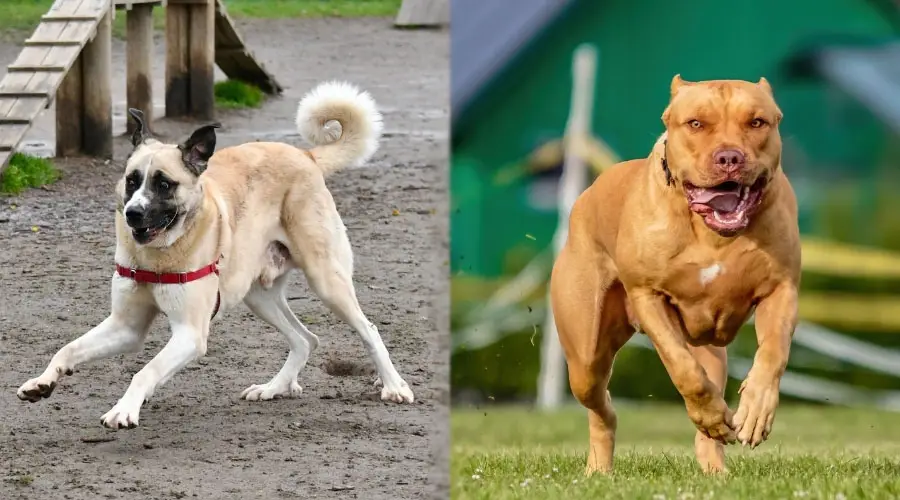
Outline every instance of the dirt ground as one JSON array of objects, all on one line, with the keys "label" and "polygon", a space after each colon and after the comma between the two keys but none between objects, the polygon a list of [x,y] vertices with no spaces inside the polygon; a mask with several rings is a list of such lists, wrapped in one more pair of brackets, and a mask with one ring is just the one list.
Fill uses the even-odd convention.
[{"label": "dirt ground", "polygon": [[[223,314],[213,326],[208,354],[166,383],[141,413],[141,428],[114,432],[100,426],[100,417],[116,403],[137,371],[168,341],[165,322],[159,319],[143,352],[84,366],[63,381],[50,399],[33,405],[16,399],[16,387],[42,371],[54,352],[107,317],[113,259],[113,188],[130,145],[119,137],[113,163],[81,159],[58,160],[65,178],[51,188],[0,201],[0,499],[191,498],[241,499],[314,498],[411,499],[446,497],[447,485],[447,305],[447,152],[449,48],[447,31],[393,31],[389,19],[325,20],[243,21],[239,27],[250,47],[286,88],[284,96],[268,102],[261,110],[221,112],[220,147],[256,139],[280,140],[301,145],[292,125],[297,100],[319,80],[337,78],[353,81],[371,92],[385,113],[386,133],[381,150],[368,168],[342,171],[328,180],[355,250],[357,292],[365,313],[378,326],[394,361],[418,397],[412,406],[382,403],[373,385],[374,369],[356,334],[312,296],[299,272],[290,293],[292,309],[322,341],[299,379],[305,391],[299,399],[247,403],[237,397],[246,386],[267,381],[280,367],[289,349],[278,333],[254,317],[243,304]],[[121,131],[124,107],[124,43],[115,41],[117,128]],[[170,140],[180,140],[198,124],[157,120],[153,131]],[[52,108],[38,122],[28,139],[52,143]],[[156,61],[155,101],[162,101],[163,46],[159,44]],[[0,44],[0,65],[11,63],[20,47]]]}]

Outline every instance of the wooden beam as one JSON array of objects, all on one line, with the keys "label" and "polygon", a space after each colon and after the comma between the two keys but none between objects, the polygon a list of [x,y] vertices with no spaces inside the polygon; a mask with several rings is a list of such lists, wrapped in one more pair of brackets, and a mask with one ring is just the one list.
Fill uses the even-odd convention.
[{"label": "wooden beam", "polygon": [[111,10],[105,13],[97,25],[97,30],[95,38],[86,44],[82,54],[82,73],[84,77],[83,91],[84,105],[84,117],[83,152],[91,157],[112,158],[113,151],[112,128],[112,115],[111,70],[112,61],[111,52]]},{"label": "wooden beam", "polygon": [[190,67],[189,73],[190,83],[190,113],[195,118],[203,120],[212,120],[215,114],[214,89],[215,45],[215,7],[214,0],[208,0],[203,4],[197,4],[189,6],[190,16],[190,24],[188,45],[190,53],[189,57]]},{"label": "wooden beam", "polygon": [[82,81],[82,64],[83,56],[79,56],[75,61],[56,92],[56,156],[63,157],[78,155],[83,149],[82,139],[84,134],[82,118],[84,113]]},{"label": "wooden beam", "polygon": [[182,117],[188,115],[190,107],[189,52],[189,32],[190,12],[188,6],[171,4],[166,7],[166,93],[165,97],[166,111],[166,117]]},{"label": "wooden beam", "polygon": [[[136,4],[126,13],[127,55],[127,75],[126,96],[127,108],[140,108],[149,124],[153,119],[152,78],[153,32],[153,4]],[[133,121],[126,116],[126,129],[128,134],[132,133],[135,125]]]}]

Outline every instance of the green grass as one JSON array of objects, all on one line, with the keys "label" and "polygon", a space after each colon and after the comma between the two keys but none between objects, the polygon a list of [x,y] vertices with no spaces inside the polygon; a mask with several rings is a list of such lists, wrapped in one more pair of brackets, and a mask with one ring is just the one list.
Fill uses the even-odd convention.
[{"label": "green grass", "polygon": [[253,108],[257,108],[261,105],[264,98],[263,92],[258,88],[252,85],[236,80],[228,80],[217,82],[214,87],[215,102],[217,107],[230,109]]},{"label": "green grass", "polygon": [[35,188],[54,183],[59,177],[59,172],[55,167],[51,160],[29,156],[16,152],[11,158],[7,167],[0,176],[0,194],[16,195],[29,188]]},{"label": "green grass", "polygon": [[[336,17],[395,16],[403,0],[224,0],[228,13],[234,17],[261,18]],[[54,0],[0,0],[0,31],[32,31],[52,4]],[[113,26],[114,34],[119,37],[123,36],[125,29],[125,11],[118,11]],[[154,24],[159,29],[164,27],[164,9],[154,8]]]},{"label": "green grass", "polygon": [[455,409],[452,414],[451,489],[452,499],[656,499],[873,499],[900,498],[900,415],[875,411],[786,405],[779,409],[771,438],[754,451],[735,446],[726,448],[728,477],[702,475],[693,457],[694,428],[680,405],[654,405],[628,406],[620,402],[617,409],[619,423],[614,473],[608,476],[584,477],[587,442],[587,422],[585,410],[575,407],[548,414],[510,407],[490,407],[480,410]]}]

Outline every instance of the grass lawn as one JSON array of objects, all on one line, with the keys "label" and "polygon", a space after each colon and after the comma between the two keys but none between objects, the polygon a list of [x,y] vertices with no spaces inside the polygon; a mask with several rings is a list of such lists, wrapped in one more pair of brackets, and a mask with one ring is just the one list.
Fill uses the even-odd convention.
[{"label": "grass lawn", "polygon": [[[236,17],[277,18],[306,17],[349,17],[372,16],[394,16],[398,11],[402,0],[225,0],[225,5],[229,14]],[[0,31],[32,31],[52,4],[54,0],[0,0]],[[125,18],[123,11],[119,11],[114,22],[114,33],[120,37],[124,32]],[[159,29],[164,26],[164,9],[154,8],[156,25]]]},{"label": "grass lawn", "polygon": [[583,476],[586,458],[587,438],[587,411],[575,406],[548,415],[517,407],[487,407],[479,410],[455,408],[452,414],[451,499],[650,499],[654,500],[675,499],[879,499],[900,498],[900,414],[838,408],[783,405],[778,411],[771,438],[754,451],[736,446],[726,448],[729,477],[708,477],[701,473],[693,458],[694,429],[681,405],[654,405],[630,406],[619,402],[615,472],[609,476]]}]

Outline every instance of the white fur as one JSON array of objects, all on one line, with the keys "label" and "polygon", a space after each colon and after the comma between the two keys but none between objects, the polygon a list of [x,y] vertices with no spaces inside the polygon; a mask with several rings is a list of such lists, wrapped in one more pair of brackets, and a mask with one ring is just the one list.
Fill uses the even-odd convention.
[{"label": "white fur", "polygon": [[148,162],[137,169],[142,173],[142,183],[125,205],[123,210],[126,212],[131,208],[145,209],[148,205],[150,201],[148,194],[149,189],[148,184],[149,180],[146,174],[150,165],[150,159]]},{"label": "white fur", "polygon": [[725,268],[719,263],[717,262],[709,266],[700,270],[699,277],[700,283],[705,286],[713,281]]},{"label": "white fur", "polygon": [[347,82],[332,81],[320,84],[302,98],[299,104],[296,117],[296,124],[302,138],[313,145],[311,151],[324,171],[328,172],[351,166],[359,166],[371,159],[378,149],[383,127],[382,116],[370,94]]}]

